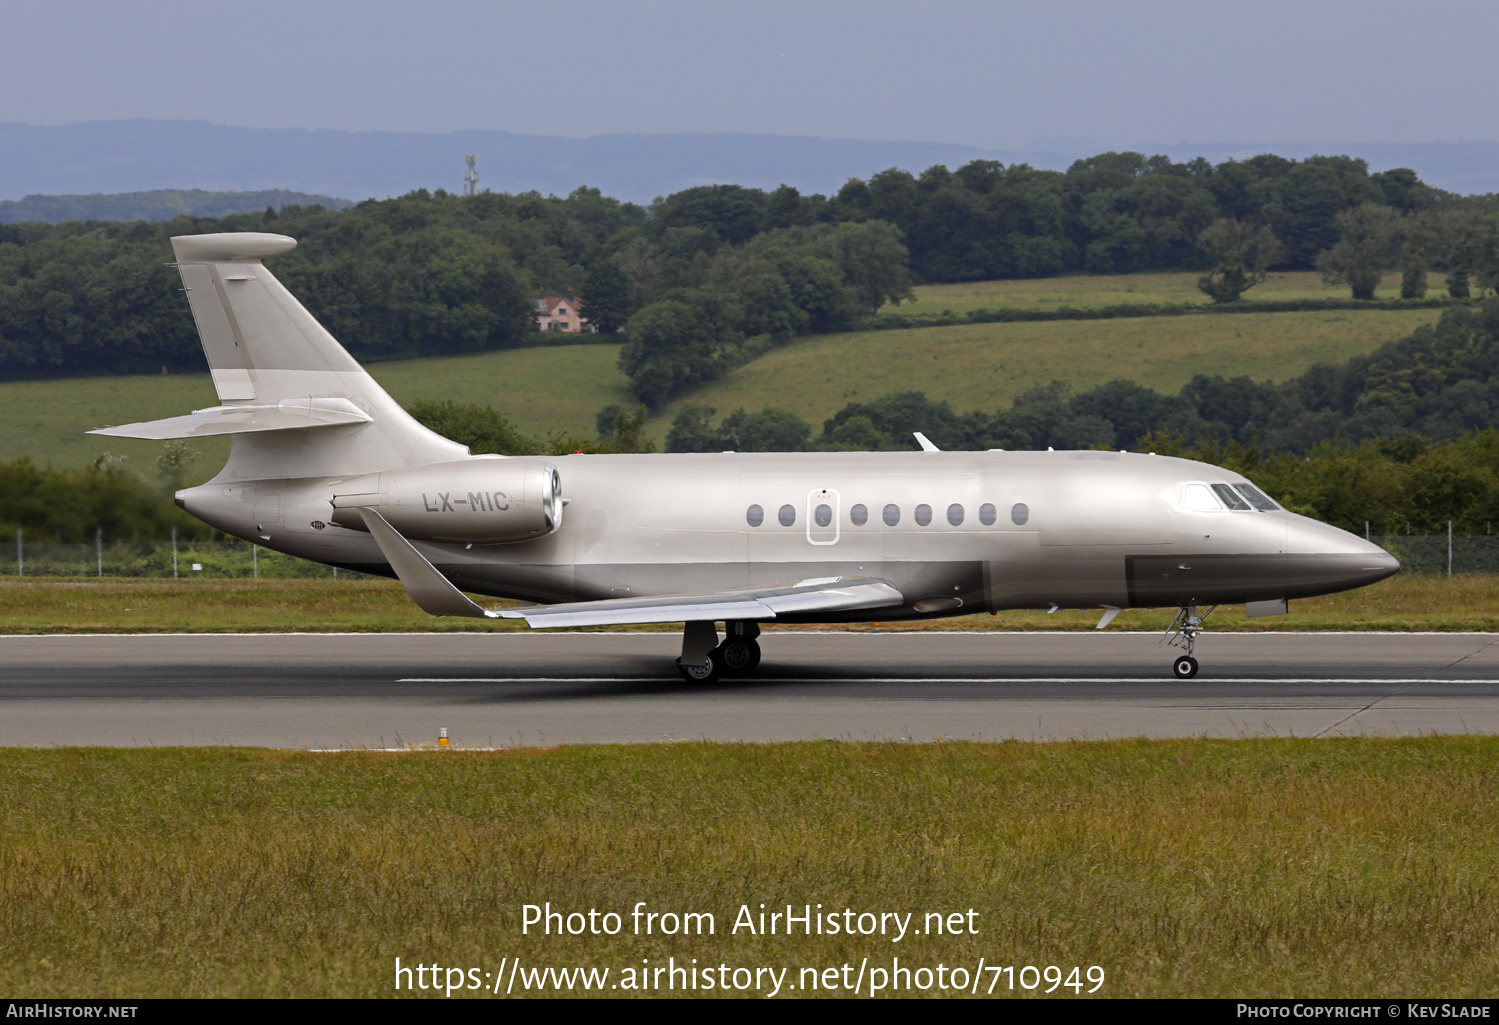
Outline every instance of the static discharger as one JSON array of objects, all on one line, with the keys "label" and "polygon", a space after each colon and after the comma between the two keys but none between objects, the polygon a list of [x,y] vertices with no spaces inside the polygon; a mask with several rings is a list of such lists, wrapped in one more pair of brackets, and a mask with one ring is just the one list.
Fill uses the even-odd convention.
[{"label": "static discharger", "polygon": [[446,748],[450,746],[447,728],[440,728],[439,732],[438,745],[441,748]]}]

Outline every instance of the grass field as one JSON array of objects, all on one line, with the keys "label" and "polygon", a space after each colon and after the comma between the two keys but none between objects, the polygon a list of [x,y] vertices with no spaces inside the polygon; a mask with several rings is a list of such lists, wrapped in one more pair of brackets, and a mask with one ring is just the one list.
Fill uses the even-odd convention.
[{"label": "grass field", "polygon": [[1176,317],[949,326],[808,337],[773,351],[668,406],[652,426],[662,439],[677,409],[688,402],[712,405],[721,413],[774,405],[792,410],[819,430],[824,420],[850,401],[868,401],[895,392],[920,389],[930,398],[948,400],[956,410],[994,411],[1027,387],[1060,379],[1081,391],[1120,377],[1172,394],[1196,373],[1246,375],[1258,380],[1284,380],[1319,362],[1339,362],[1411,333],[1418,325],[1436,321],[1438,310],[1243,314],[1220,318]]},{"label": "grass field", "polygon": [[[398,582],[385,580],[268,579],[125,579],[37,579],[0,577],[0,634],[35,633],[527,630],[523,622],[428,617],[411,602]],[[1370,587],[1324,598],[1292,602],[1289,616],[1248,619],[1240,607],[1224,607],[1208,621],[1209,632],[1300,630],[1454,630],[1499,631],[1499,576],[1486,574],[1461,575],[1451,578],[1402,574]],[[1051,615],[1036,610],[905,623],[848,626],[849,630],[1092,630],[1100,611],[1061,611]],[[1164,630],[1170,611],[1130,610],[1121,613],[1109,630]],[[628,628],[675,631],[680,627],[667,625]],[[767,631],[802,628],[770,625]]]},{"label": "grass field", "polygon": [[[324,754],[226,749],[0,750],[0,991],[31,997],[394,996],[395,960],[493,973],[519,957],[521,972],[544,967],[609,969],[605,990],[629,969],[668,964],[786,969],[781,996],[816,996],[801,969],[872,968],[952,968],[991,965],[1103,968],[1101,996],[1490,997],[1499,939],[1493,868],[1499,856],[1499,739],[1453,736],[1386,739],[911,744],[649,745],[476,753]],[[962,934],[763,936],[731,931],[741,906],[761,906],[910,914],[917,930],[931,913],[959,913]],[[522,935],[523,905],[546,902],[555,910],[621,914],[617,936]],[[647,911],[712,913],[713,935],[633,935],[630,912],[640,901]],[[1050,999],[1078,999],[1062,987]]]},{"label": "grass field", "polygon": [[[817,426],[845,403],[915,388],[962,409],[994,410],[1027,386],[1061,378],[1081,390],[1120,376],[1171,393],[1197,372],[1282,380],[1319,361],[1338,362],[1437,319],[1439,310],[1362,310],[1303,313],[1245,314],[1220,318],[1163,318],[976,325],[838,334],[801,339],[666,407],[646,428],[660,444],[677,410],[686,402],[711,403],[723,413],[775,404],[792,410]],[[558,430],[592,437],[595,413],[608,404],[633,402],[613,344],[538,347],[477,355],[370,364],[371,374],[400,402],[448,398],[501,408],[526,432],[541,437]],[[167,417],[217,404],[207,373],[0,383],[0,461],[26,455],[59,467],[81,467],[106,452],[127,456],[129,466],[149,474],[161,449],[160,443],[87,435],[94,427]],[[932,287],[957,290],[944,304],[994,305],[993,293],[1030,303],[1028,288],[1078,288],[1096,304],[1125,301],[1180,301],[1170,293],[1192,275],[1133,275],[1114,277],[1084,277]],[[201,478],[212,474],[227,456],[228,442],[221,438],[192,443],[204,456],[193,468]]]},{"label": "grass field", "polygon": [[[1211,300],[1195,286],[1200,276],[1196,271],[1118,275],[1072,275],[1049,278],[916,286],[917,302],[884,307],[882,315],[898,313],[939,314],[946,310],[960,314],[979,309],[1053,310],[1063,308],[1085,309],[1126,303],[1211,305]],[[1318,271],[1276,273],[1244,295],[1242,302],[1350,298],[1348,286],[1324,284]],[[1386,272],[1376,293],[1378,298],[1399,298],[1400,272]],[[1441,272],[1430,273],[1428,297],[1444,296]]]}]

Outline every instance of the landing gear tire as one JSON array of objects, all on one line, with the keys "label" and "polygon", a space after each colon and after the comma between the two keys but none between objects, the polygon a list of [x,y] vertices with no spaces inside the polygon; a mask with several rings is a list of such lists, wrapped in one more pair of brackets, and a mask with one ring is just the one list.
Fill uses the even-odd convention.
[{"label": "landing gear tire", "polygon": [[1177,658],[1173,664],[1173,673],[1177,679],[1189,679],[1197,676],[1199,665],[1196,659],[1188,654]]},{"label": "landing gear tire", "polygon": [[724,641],[714,653],[716,660],[721,663],[723,674],[729,676],[743,676],[752,673],[760,663],[761,657],[760,647],[755,640],[731,636]]},{"label": "landing gear tire", "polygon": [[715,649],[710,652],[702,663],[683,663],[681,659],[677,659],[677,667],[684,680],[689,683],[702,684],[710,684],[715,682],[724,674],[724,667],[719,650]]}]

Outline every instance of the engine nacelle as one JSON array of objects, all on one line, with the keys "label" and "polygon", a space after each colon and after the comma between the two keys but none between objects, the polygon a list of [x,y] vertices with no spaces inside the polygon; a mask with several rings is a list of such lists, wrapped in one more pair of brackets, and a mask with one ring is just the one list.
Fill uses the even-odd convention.
[{"label": "engine nacelle", "polygon": [[484,458],[378,472],[333,485],[334,522],[346,527],[366,529],[357,508],[376,509],[391,526],[409,538],[438,542],[488,544],[520,542],[548,535],[560,527],[563,507],[558,469],[548,461],[520,458]]}]

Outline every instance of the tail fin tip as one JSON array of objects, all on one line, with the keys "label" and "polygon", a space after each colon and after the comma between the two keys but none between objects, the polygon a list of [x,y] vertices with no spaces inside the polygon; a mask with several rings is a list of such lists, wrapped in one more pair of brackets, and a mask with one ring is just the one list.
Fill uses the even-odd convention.
[{"label": "tail fin tip", "polygon": [[243,232],[174,236],[171,240],[177,263],[205,263],[257,261],[265,257],[290,251],[298,245],[297,240],[288,236],[270,233]]}]

